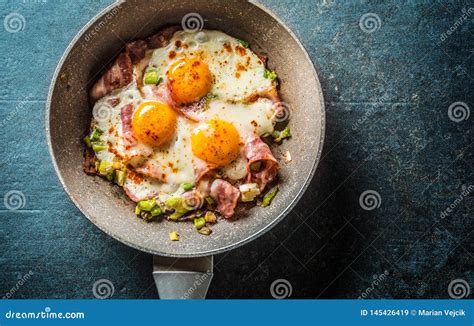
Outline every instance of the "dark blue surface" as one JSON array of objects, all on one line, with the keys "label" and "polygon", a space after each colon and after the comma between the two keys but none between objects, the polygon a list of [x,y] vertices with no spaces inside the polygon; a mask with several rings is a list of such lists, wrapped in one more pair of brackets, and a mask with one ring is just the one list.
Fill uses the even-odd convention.
[{"label": "dark blue surface", "polygon": [[[473,110],[474,12],[472,1],[399,1],[383,4],[376,1],[268,1],[262,1],[283,19],[298,36],[310,54],[321,80],[327,109],[327,132],[323,158],[311,187],[295,211],[271,232],[244,247],[215,257],[216,273],[208,295],[213,298],[271,298],[270,286],[276,279],[287,279],[292,287],[292,298],[449,298],[448,285],[455,280],[464,280],[472,289],[474,285],[473,196],[473,116],[457,123],[448,117],[448,107],[459,100],[467,105],[466,113]],[[17,190],[25,196],[24,206],[13,211],[0,202],[0,294],[16,298],[93,298],[92,286],[98,279],[107,279],[114,283],[114,298],[153,298],[157,295],[151,275],[151,256],[127,247],[105,235],[84,218],[67,197],[54,172],[46,146],[44,128],[44,105],[53,71],[64,49],[80,28],[111,1],[0,1],[0,16],[5,23],[7,15],[15,12],[24,17],[23,29],[15,33],[8,32],[0,23],[0,77],[1,170],[0,199]],[[380,207],[367,211],[359,203],[360,195],[367,190],[375,190],[381,197]],[[366,13],[375,13],[379,19],[372,33],[364,32],[359,23]],[[24,279],[29,270],[33,276]],[[447,216],[441,216],[451,206]]]}]

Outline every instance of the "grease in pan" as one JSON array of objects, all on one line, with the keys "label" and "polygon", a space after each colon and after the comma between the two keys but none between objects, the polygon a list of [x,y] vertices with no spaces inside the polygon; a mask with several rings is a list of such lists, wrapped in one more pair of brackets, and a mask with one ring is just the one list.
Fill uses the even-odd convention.
[{"label": "grease in pan", "polygon": [[277,92],[278,83],[276,73],[266,68],[266,59],[253,52],[247,43],[219,31],[207,30],[188,32],[172,27],[146,39],[129,43],[112,66],[92,88],[91,97],[94,103],[90,134],[86,137],[85,172],[99,175],[123,187],[126,194],[137,203],[136,215],[148,221],[164,218],[175,221],[192,220],[201,234],[211,234],[209,225],[217,221],[216,215],[231,219],[239,202],[258,202],[263,206],[269,205],[279,188],[266,189],[278,176],[279,164],[264,139],[276,142],[291,136],[289,129],[275,130],[276,120],[285,113]]}]

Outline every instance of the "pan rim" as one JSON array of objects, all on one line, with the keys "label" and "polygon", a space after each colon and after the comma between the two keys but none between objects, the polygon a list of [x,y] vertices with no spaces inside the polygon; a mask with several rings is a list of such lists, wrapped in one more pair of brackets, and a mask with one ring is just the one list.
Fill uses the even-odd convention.
[{"label": "pan rim", "polygon": [[45,110],[45,130],[48,149],[56,174],[61,184],[69,198],[85,217],[95,226],[107,235],[132,248],[155,255],[178,258],[194,258],[214,255],[226,252],[246,244],[251,241],[256,239],[277,225],[281,220],[287,216],[296,205],[304,194],[313,178],[319,164],[321,157],[324,143],[326,128],[325,105],[321,85],[313,62],[302,43],[287,25],[272,11],[261,4],[253,0],[247,2],[270,15],[279,25],[287,31],[303,52],[304,56],[311,64],[311,72],[315,79],[320,108],[321,109],[320,116],[321,121],[320,128],[320,137],[318,147],[318,151],[312,164],[311,170],[297,194],[293,199],[279,215],[264,227],[251,235],[237,242],[214,249],[192,253],[178,254],[172,254],[147,248],[127,240],[111,232],[105,227],[97,223],[87,214],[79,201],[65,183],[55,157],[52,144],[50,130],[50,116],[51,104],[54,91],[61,69],[65,61],[74,47],[84,34],[91,26],[105,15],[116,7],[120,6],[121,2],[114,3],[104,8],[81,28],[70,42],[63,53],[55,69],[48,92]]}]

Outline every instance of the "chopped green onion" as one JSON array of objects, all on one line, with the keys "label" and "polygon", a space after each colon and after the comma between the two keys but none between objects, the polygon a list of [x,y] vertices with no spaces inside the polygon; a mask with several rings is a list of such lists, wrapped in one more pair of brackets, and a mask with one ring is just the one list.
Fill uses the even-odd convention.
[{"label": "chopped green onion", "polygon": [[179,241],[179,234],[175,231],[173,231],[169,233],[169,237],[171,241]]},{"label": "chopped green onion", "polygon": [[169,216],[169,219],[175,221],[179,219],[183,214],[184,213],[175,212],[173,213]]},{"label": "chopped green onion", "polygon": [[255,162],[250,165],[250,167],[251,171],[256,172],[260,171],[262,163],[261,161],[257,161],[259,162]]},{"label": "chopped green onion", "polygon": [[216,215],[214,215],[216,214],[210,211],[207,211],[204,217],[204,218],[207,223],[212,223],[210,224],[216,223],[217,219]]},{"label": "chopped green onion", "polygon": [[163,212],[161,208],[158,205],[151,210],[151,215],[154,217],[161,215]]},{"label": "chopped green onion", "polygon": [[205,218],[204,217],[194,218],[194,223],[195,227],[199,230],[203,227],[205,226],[206,222]]},{"label": "chopped green onion", "polygon": [[92,142],[99,140],[100,136],[104,133],[103,132],[101,129],[97,128],[96,127],[89,137]]},{"label": "chopped green onion", "polygon": [[198,233],[208,236],[212,233],[212,230],[208,227],[205,226],[203,227],[202,228],[198,230]]},{"label": "chopped green onion", "polygon": [[163,82],[163,78],[161,77],[160,77],[157,82],[156,85],[158,85],[162,83]]},{"label": "chopped green onion", "polygon": [[146,221],[148,222],[152,220],[153,217],[151,213],[146,211],[141,211],[140,213],[140,217]]},{"label": "chopped green onion", "polygon": [[158,82],[158,71],[155,69],[151,69],[146,72],[145,71],[144,79],[144,83],[147,84],[156,85]]},{"label": "chopped green onion", "polygon": [[137,205],[140,209],[140,210],[149,212],[157,205],[156,200],[152,199],[148,200],[139,201]]},{"label": "chopped green onion", "polygon": [[275,130],[272,134],[272,135],[275,139],[274,138],[275,142],[281,142],[283,139],[288,138],[292,136],[291,133],[290,128],[287,126],[283,131],[279,131]]},{"label": "chopped green onion", "polygon": [[208,204],[209,205],[211,206],[215,204],[215,202],[213,198],[209,196],[208,195],[205,199]]},{"label": "chopped green onion", "polygon": [[112,172],[106,175],[106,178],[108,181],[112,181],[114,178],[114,171],[112,171]]},{"label": "chopped green onion", "polygon": [[279,190],[278,186],[275,186],[266,193],[260,205],[261,207],[265,207],[270,205],[272,201],[278,192]]},{"label": "chopped green onion", "polygon": [[181,215],[177,217],[179,217],[188,212],[188,210],[184,207],[182,198],[177,196],[173,196],[173,197],[168,198],[165,202],[166,205],[171,208],[175,210],[175,213],[179,213]]},{"label": "chopped green onion", "polygon": [[188,191],[192,189],[193,188],[193,184],[191,183],[185,182],[187,183],[184,183],[180,186],[184,189],[182,190]]},{"label": "chopped green onion", "polygon": [[169,197],[165,202],[165,204],[171,208],[175,208],[177,206],[181,203],[181,198],[179,197]]},{"label": "chopped green onion", "polygon": [[113,165],[111,162],[105,161],[100,161],[99,167],[98,169],[100,174],[104,176],[106,176],[112,173],[113,171]]},{"label": "chopped green onion", "polygon": [[99,152],[104,150],[108,148],[107,147],[104,143],[100,142],[92,142],[92,148],[94,151],[95,152]]},{"label": "chopped green onion", "polygon": [[86,146],[90,148],[92,145],[91,146],[91,141],[89,136],[85,136],[87,137],[83,137],[85,138],[83,139],[86,145]]},{"label": "chopped green onion", "polygon": [[237,39],[237,40],[240,44],[241,46],[245,48],[249,48],[249,46],[250,46],[248,42],[240,39]]},{"label": "chopped green onion", "polygon": [[265,69],[264,74],[264,78],[265,78],[269,79],[273,81],[277,80],[277,76],[276,72],[268,70],[269,69]]},{"label": "chopped green onion", "polygon": [[121,170],[116,170],[115,173],[115,180],[114,180],[117,185],[122,186],[124,185],[126,177],[126,172]]},{"label": "chopped green onion", "polygon": [[138,216],[140,216],[141,211],[139,207],[138,208],[138,204],[135,208],[135,214]]}]

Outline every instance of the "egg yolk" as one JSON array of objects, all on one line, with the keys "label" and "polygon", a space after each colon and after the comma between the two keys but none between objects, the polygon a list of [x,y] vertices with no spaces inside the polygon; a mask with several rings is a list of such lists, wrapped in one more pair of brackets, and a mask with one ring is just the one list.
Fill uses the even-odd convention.
[{"label": "egg yolk", "polygon": [[174,101],[178,104],[188,104],[197,101],[208,93],[212,86],[212,76],[210,71],[208,65],[199,59],[194,57],[188,58],[183,57],[177,60],[172,64],[167,73],[171,95]]},{"label": "egg yolk", "polygon": [[225,166],[237,158],[240,152],[240,136],[236,128],[231,123],[220,120],[210,120],[198,126],[194,131],[191,138],[192,150],[195,156],[209,163],[215,164],[219,166]]},{"label": "egg yolk", "polygon": [[171,140],[176,130],[177,113],[168,105],[160,102],[150,101],[148,102],[143,102],[136,110],[133,115],[132,122],[132,130],[135,137],[141,142],[155,147],[166,143]]}]

